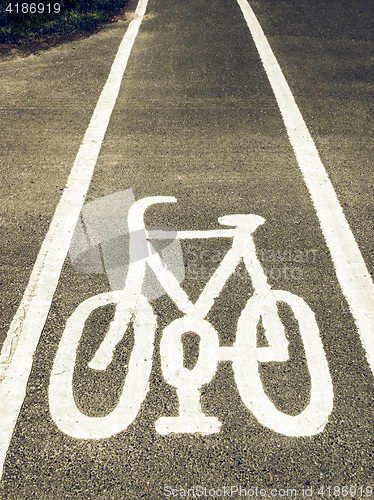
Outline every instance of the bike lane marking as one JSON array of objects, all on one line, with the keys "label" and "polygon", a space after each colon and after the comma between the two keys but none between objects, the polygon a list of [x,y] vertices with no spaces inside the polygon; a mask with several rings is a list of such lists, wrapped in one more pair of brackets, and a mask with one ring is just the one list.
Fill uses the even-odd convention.
[{"label": "bike lane marking", "polygon": [[282,71],[266,37],[252,9],[247,0],[237,0],[254,41],[276,99],[293,149],[300,169],[314,205],[326,243],[330,251],[337,277],[343,293],[348,303],[364,348],[366,352],[367,360],[374,374],[374,319],[372,315],[374,308],[374,286],[359,248],[343,212],[315,145]]},{"label": "bike lane marking", "polygon": [[19,307],[13,319],[1,351],[0,362],[0,398],[2,405],[0,412],[1,421],[0,440],[0,476],[1,476],[6,455],[20,410],[26,394],[27,383],[32,367],[34,354],[51,305],[52,299],[57,286],[62,267],[68,251],[78,217],[83,205],[101,147],[120,88],[130,54],[147,7],[148,0],[139,0],[133,19],[129,25],[118,49],[107,80],[99,98],[80,147],[63,193],[37,258],[28,284]]},{"label": "bike lane marking", "polygon": [[[235,378],[239,392],[246,406],[262,424],[276,432],[290,436],[307,436],[322,432],[333,407],[333,387],[318,328],[313,313],[301,298],[288,292],[272,290],[257,258],[252,233],[266,220],[254,214],[225,216],[218,219],[220,224],[236,227],[234,235],[232,230],[212,231],[217,238],[229,237],[234,239],[232,246],[206,285],[196,302],[192,303],[174,275],[163,263],[161,257],[153,248],[142,219],[146,209],[153,204],[177,201],[174,197],[155,197],[141,198],[129,208],[128,225],[130,233],[130,265],[123,290],[93,296],[80,303],[68,320],[59,344],[50,379],[49,398],[51,416],[61,431],[75,438],[96,440],[110,437],[125,430],[134,420],[149,389],[148,380],[152,366],[153,342],[158,322],[149,303],[141,293],[147,263],[165,292],[185,316],[174,320],[163,331],[160,347],[161,365],[164,379],[178,390],[179,416],[160,417],[155,424],[157,432],[163,435],[187,433],[210,434],[219,432],[221,424],[217,417],[205,415],[200,405],[200,388],[211,381],[218,367],[218,361],[232,361]],[[73,392],[73,379],[78,347],[87,319],[94,310],[108,304],[116,304],[116,311],[105,336],[88,366],[96,370],[106,370],[112,361],[115,350],[132,318],[134,327],[134,344],[121,396],[115,408],[104,417],[93,417],[85,414],[77,407]],[[288,345],[283,324],[278,316],[277,301],[288,304],[299,324],[311,379],[311,393],[309,405],[299,414],[292,416],[279,411],[265,393],[258,369],[258,362],[285,362],[289,360]],[[228,279],[235,271],[242,258],[253,283],[254,294],[248,301],[239,319],[235,344],[231,347],[220,348],[218,331],[205,319]],[[197,365],[191,371],[183,366],[183,349],[181,339],[189,330],[201,337]],[[257,326],[261,317],[268,346],[257,348]],[[170,238],[170,233],[156,232],[151,235]],[[203,233],[191,231],[190,235],[199,236]],[[189,232],[180,233],[189,239]],[[203,237],[212,236],[208,230]]]}]

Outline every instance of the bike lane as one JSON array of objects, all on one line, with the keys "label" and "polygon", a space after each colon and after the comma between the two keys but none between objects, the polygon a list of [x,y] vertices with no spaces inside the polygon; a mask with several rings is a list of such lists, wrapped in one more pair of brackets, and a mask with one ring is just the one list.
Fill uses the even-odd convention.
[{"label": "bike lane", "polygon": [[[164,485],[185,486],[200,484],[213,487],[234,484],[260,486],[297,487],[321,484],[366,483],[369,477],[372,376],[339,287],[310,199],[292,152],[281,117],[249,33],[235,3],[177,5],[152,1],[143,22],[98,162],[87,201],[132,188],[137,200],[146,196],[176,196],[178,204],[156,205],[146,213],[149,226],[168,226],[180,230],[218,229],[217,217],[232,213],[254,213],[267,219],[255,234],[258,256],[274,289],[287,290],[302,297],[316,314],[334,386],[334,408],[324,432],[314,437],[288,438],[262,426],[245,407],[237,390],[230,363],[222,363],[211,384],[204,387],[202,404],[208,415],[217,416],[222,422],[221,432],[206,437],[188,434],[161,436],[153,428],[157,417],[177,413],[178,403],[173,389],[163,381],[159,360],[159,345],[162,329],[179,315],[169,298],[161,297],[152,303],[157,313],[159,325],[149,392],[138,417],[124,432],[105,440],[77,440],[61,433],[49,415],[47,389],[53,361],[66,320],[83,300],[110,288],[102,275],[86,276],[75,271],[67,260],[38,350],[25,404],[10,449],[4,475],[5,495],[21,498],[80,497],[85,498],[161,498]],[[103,310],[91,318],[92,330],[81,344],[75,386],[78,405],[90,414],[103,415],[115,406],[129,354],[118,352],[115,364],[102,375],[90,372],[86,365],[98,345],[93,334],[98,335],[99,325],[107,325],[110,312]],[[289,332],[293,361],[286,364],[268,363],[261,368],[267,392],[279,408],[291,414],[301,411],[308,401],[309,380],[302,346],[294,323]],[[222,345],[232,345],[237,319],[252,291],[243,270],[228,282],[208,319],[218,329]],[[210,272],[228,249],[228,242],[214,241],[207,246],[182,244],[187,264],[184,289],[196,300]]]}]

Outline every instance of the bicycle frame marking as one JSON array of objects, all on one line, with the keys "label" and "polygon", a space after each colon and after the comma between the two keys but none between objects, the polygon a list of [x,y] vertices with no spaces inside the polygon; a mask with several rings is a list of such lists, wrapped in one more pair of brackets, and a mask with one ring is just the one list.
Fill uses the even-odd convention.
[{"label": "bicycle frame marking", "polygon": [[[97,439],[109,437],[126,429],[135,418],[148,390],[148,381],[151,369],[156,318],[150,305],[140,292],[147,263],[155,274],[166,292],[185,316],[172,321],[163,331],[160,346],[162,372],[166,381],[176,389],[179,402],[179,416],[159,417],[155,428],[160,434],[181,433],[209,434],[219,432],[221,423],[216,417],[204,415],[200,402],[200,388],[212,380],[220,361],[231,361],[238,390],[246,406],[262,424],[277,432],[290,436],[303,436],[316,434],[322,431],[333,408],[333,389],[325,355],[314,315],[303,299],[285,291],[272,290],[257,257],[252,234],[265,221],[261,216],[240,214],[221,217],[219,223],[236,228],[211,231],[184,231],[177,233],[177,238],[194,239],[227,237],[234,239],[231,247],[197,299],[193,304],[174,276],[164,265],[150,243],[152,239],[170,238],[170,234],[160,231],[146,232],[143,220],[144,211],[154,203],[176,202],[173,197],[150,197],[138,201],[130,208],[128,219],[130,234],[130,265],[124,289],[91,297],[78,306],[67,322],[54,363],[49,390],[51,416],[62,431],[76,438]],[[128,324],[134,319],[134,345],[122,394],[116,408],[106,417],[90,417],[80,412],[74,401],[72,383],[77,348],[87,317],[97,308],[110,303],[116,304],[115,314],[104,339],[89,365],[92,369],[105,370],[111,361],[115,348],[123,336]],[[289,359],[288,345],[283,324],[278,316],[277,305],[280,301],[288,304],[298,321],[311,381],[310,402],[299,415],[291,416],[279,411],[265,393],[259,373],[259,362],[284,362]],[[209,322],[205,319],[226,282],[242,259],[251,277],[255,292],[249,299],[238,320],[236,340],[232,347],[220,347],[218,333]],[[183,366],[183,349],[181,341],[183,333],[194,331],[200,338],[199,360],[191,371]],[[257,347],[257,327],[261,317],[268,345],[264,347]],[[135,259],[138,254],[147,255],[143,260]]]}]

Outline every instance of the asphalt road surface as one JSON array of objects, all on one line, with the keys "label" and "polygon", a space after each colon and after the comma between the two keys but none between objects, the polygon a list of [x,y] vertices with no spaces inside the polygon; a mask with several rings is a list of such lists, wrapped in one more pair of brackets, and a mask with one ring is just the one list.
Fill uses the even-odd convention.
[{"label": "asphalt road surface", "polygon": [[130,3],[127,18],[109,25],[96,34],[31,56],[1,62],[1,284],[1,346],[0,421],[1,499],[50,499],[273,498],[370,498],[373,494],[374,331],[373,308],[373,87],[374,3],[367,1],[282,0],[278,1],[194,0],[144,0]]}]

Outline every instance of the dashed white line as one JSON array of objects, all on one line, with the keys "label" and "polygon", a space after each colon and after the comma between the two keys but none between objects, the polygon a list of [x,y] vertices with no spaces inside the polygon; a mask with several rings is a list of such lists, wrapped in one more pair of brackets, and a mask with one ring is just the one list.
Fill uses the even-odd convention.
[{"label": "dashed white line", "polygon": [[33,356],[46,320],[64,261],[67,254],[76,223],[84,201],[107,128],[112,111],[115,104],[130,54],[147,6],[148,0],[140,0],[135,11],[134,16],[121,42],[113,63],[106,83],[100,96],[79,150],[65,189],[56,210],[51,224],[36,261],[27,287],[20,305],[12,322],[2,349],[0,360],[0,374],[2,378],[0,385],[0,419],[1,423],[0,434],[0,475],[1,475],[8,448],[19,413],[26,394],[26,388],[33,361]]},{"label": "dashed white line", "polygon": [[331,254],[337,277],[354,319],[371,369],[374,374],[374,286],[356,241],[348,224],[315,145],[275,56],[252,9],[246,0],[237,0],[253,38],[275,96],[302,174],[311,196],[326,242]]}]

